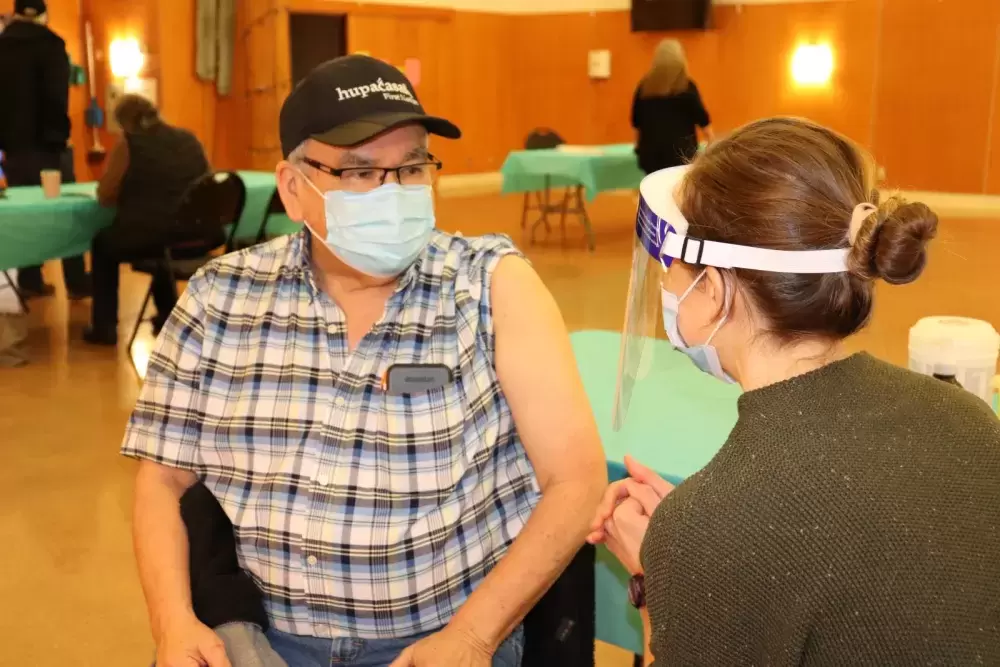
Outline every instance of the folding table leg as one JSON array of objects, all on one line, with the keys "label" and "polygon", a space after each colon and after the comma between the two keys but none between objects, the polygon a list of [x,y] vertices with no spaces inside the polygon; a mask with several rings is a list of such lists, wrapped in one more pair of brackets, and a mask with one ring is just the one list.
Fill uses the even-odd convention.
[{"label": "folding table leg", "polygon": [[576,195],[583,223],[588,239],[588,247],[590,251],[594,251],[596,248],[596,237],[591,222],[587,213],[583,196],[583,187],[578,185]]}]

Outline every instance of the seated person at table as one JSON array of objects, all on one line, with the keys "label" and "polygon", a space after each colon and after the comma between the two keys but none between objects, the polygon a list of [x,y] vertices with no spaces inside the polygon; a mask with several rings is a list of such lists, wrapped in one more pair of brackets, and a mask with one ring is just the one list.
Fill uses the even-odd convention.
[{"label": "seated person at table", "polygon": [[271,626],[266,638],[290,667],[364,665],[517,667],[521,650],[521,620],[579,550],[607,479],[603,452],[561,315],[544,284],[505,236],[469,238],[436,231],[432,184],[441,165],[428,151],[428,132],[457,139],[460,130],[448,121],[425,114],[407,78],[389,63],[356,54],[324,63],[305,76],[282,105],[279,128],[284,158],[275,169],[280,196],[291,219],[303,220],[307,231],[223,256],[193,277],[157,342],[123,445],[123,454],[142,460],[137,473],[134,525],[137,559],[161,664],[215,663],[221,640],[192,613],[185,536],[177,499],[200,478],[233,520],[239,560],[262,590]]},{"label": "seated person at table", "polygon": [[[75,182],[72,151],[68,146],[70,135],[69,101],[70,63],[64,40],[49,28],[47,7],[43,0],[16,0],[11,23],[0,34],[0,152],[4,153],[3,169],[9,186],[40,186],[42,170],[60,170],[63,183]],[[71,299],[85,298],[90,292],[83,255],[62,259],[64,279]],[[54,286],[43,282],[41,266],[23,266],[18,271],[18,288],[25,297],[46,296],[54,293]]]},{"label": "seated person at table", "polygon": [[[138,260],[161,257],[178,223],[176,216],[184,195],[193,183],[210,171],[210,167],[201,144],[191,132],[165,124],[150,101],[136,95],[125,95],[115,109],[115,118],[122,131],[121,137],[110,153],[106,170],[99,183],[97,194],[100,204],[116,207],[113,225],[97,234],[92,245],[92,270],[93,292],[91,325],[84,334],[85,340],[94,344],[115,345],[117,340],[119,264]],[[153,276],[153,298],[157,311],[154,321],[154,331],[158,332],[175,304],[175,286],[168,272]]]},{"label": "seated person at table", "polygon": [[[611,487],[596,517],[590,541],[604,541],[634,575],[631,595],[643,612],[649,651],[658,664],[809,666],[1000,665],[1000,422],[981,398],[961,388],[845,349],[842,340],[863,328],[872,315],[876,280],[895,285],[912,282],[921,274],[938,221],[928,206],[878,194],[873,161],[849,140],[823,127],[797,119],[768,119],[749,124],[711,147],[691,165],[649,175],[642,184],[644,233],[635,261],[655,266],[667,337],[703,371],[744,388],[733,432],[710,464],[675,489],[636,462],[628,462],[632,477]],[[625,378],[636,377],[628,363]]]}]

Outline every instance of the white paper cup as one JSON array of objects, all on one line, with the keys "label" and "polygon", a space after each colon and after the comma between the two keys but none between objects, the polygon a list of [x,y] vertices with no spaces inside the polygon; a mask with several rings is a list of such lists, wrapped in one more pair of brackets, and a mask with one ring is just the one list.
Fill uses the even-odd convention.
[{"label": "white paper cup", "polygon": [[58,170],[42,170],[40,175],[41,177],[41,183],[45,197],[50,199],[59,197],[61,188],[61,172]]}]

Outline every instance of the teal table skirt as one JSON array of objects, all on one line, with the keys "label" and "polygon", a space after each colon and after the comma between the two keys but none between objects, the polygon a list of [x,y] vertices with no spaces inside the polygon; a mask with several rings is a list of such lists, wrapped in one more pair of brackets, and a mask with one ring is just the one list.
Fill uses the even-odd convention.
[{"label": "teal table skirt", "polygon": [[[707,465],[724,442],[736,421],[736,404],[740,392],[736,386],[723,383],[698,370],[684,354],[675,351],[666,340],[656,340],[649,374],[634,387],[627,418],[621,431],[612,430],[612,409],[616,387],[620,337],[619,333],[602,331],[582,331],[571,334],[574,352],[587,394],[595,415],[608,463],[609,476],[612,481],[625,477],[623,458],[628,453],[675,484]],[[597,550],[596,571],[596,638],[639,654],[644,649],[640,616],[627,602],[628,574],[603,546]]]},{"label": "teal table skirt", "polygon": [[[0,270],[40,264],[48,260],[81,254],[89,251],[93,237],[103,228],[110,225],[114,217],[114,209],[99,206],[95,198],[96,182],[63,184],[60,197],[46,200],[40,186],[10,187],[0,201]],[[236,230],[236,240],[243,243],[254,243],[276,186],[274,173],[242,171],[238,173],[247,187],[246,202]],[[294,233],[302,227],[283,214],[275,214],[268,217],[266,233],[270,236]]]},{"label": "teal table skirt", "polygon": [[[276,179],[273,171],[239,171],[238,173],[246,187],[246,199],[243,212],[236,229],[235,240],[241,243],[253,243],[256,239],[264,216],[276,188]],[[284,214],[273,214],[268,217],[265,230],[266,236],[271,237],[294,233],[301,229],[301,225],[292,221]]]},{"label": "teal table skirt", "polygon": [[522,150],[511,152],[507,157],[501,169],[503,180],[502,193],[531,192],[545,190],[547,176],[550,187],[583,186],[586,198],[591,200],[602,191],[621,189],[637,189],[645,174],[639,169],[632,144],[618,144],[595,147],[593,151],[548,149],[542,150]]},{"label": "teal table skirt", "polygon": [[41,186],[10,187],[0,201],[0,270],[41,264],[48,260],[82,254],[90,249],[91,241],[98,231],[111,223],[114,212],[99,205],[95,199],[96,183],[76,183],[62,185],[60,198],[45,199]]}]

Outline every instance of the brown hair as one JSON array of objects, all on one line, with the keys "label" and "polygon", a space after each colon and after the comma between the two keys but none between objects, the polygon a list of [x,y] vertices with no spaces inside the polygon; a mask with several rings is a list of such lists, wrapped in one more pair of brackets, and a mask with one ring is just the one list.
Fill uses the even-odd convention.
[{"label": "brown hair", "polygon": [[[924,203],[908,203],[895,195],[880,203],[872,158],[846,138],[813,122],[791,118],[771,118],[750,123],[714,144],[694,162],[681,191],[681,208],[688,220],[691,237],[740,245],[783,250],[832,249],[850,247],[847,274],[792,274],[736,269],[726,272],[764,320],[767,332],[783,343],[805,338],[841,339],[862,329],[871,316],[875,278],[894,284],[910,283],[920,275],[926,263],[926,244],[935,236],[938,218]],[[878,206],[862,225],[852,245],[849,240],[849,226],[855,206],[866,201]]]},{"label": "brown hair", "polygon": [[139,95],[127,94],[122,97],[116,106],[114,112],[117,123],[124,129],[131,131],[141,131],[147,129],[160,122],[158,111],[151,101]]}]

